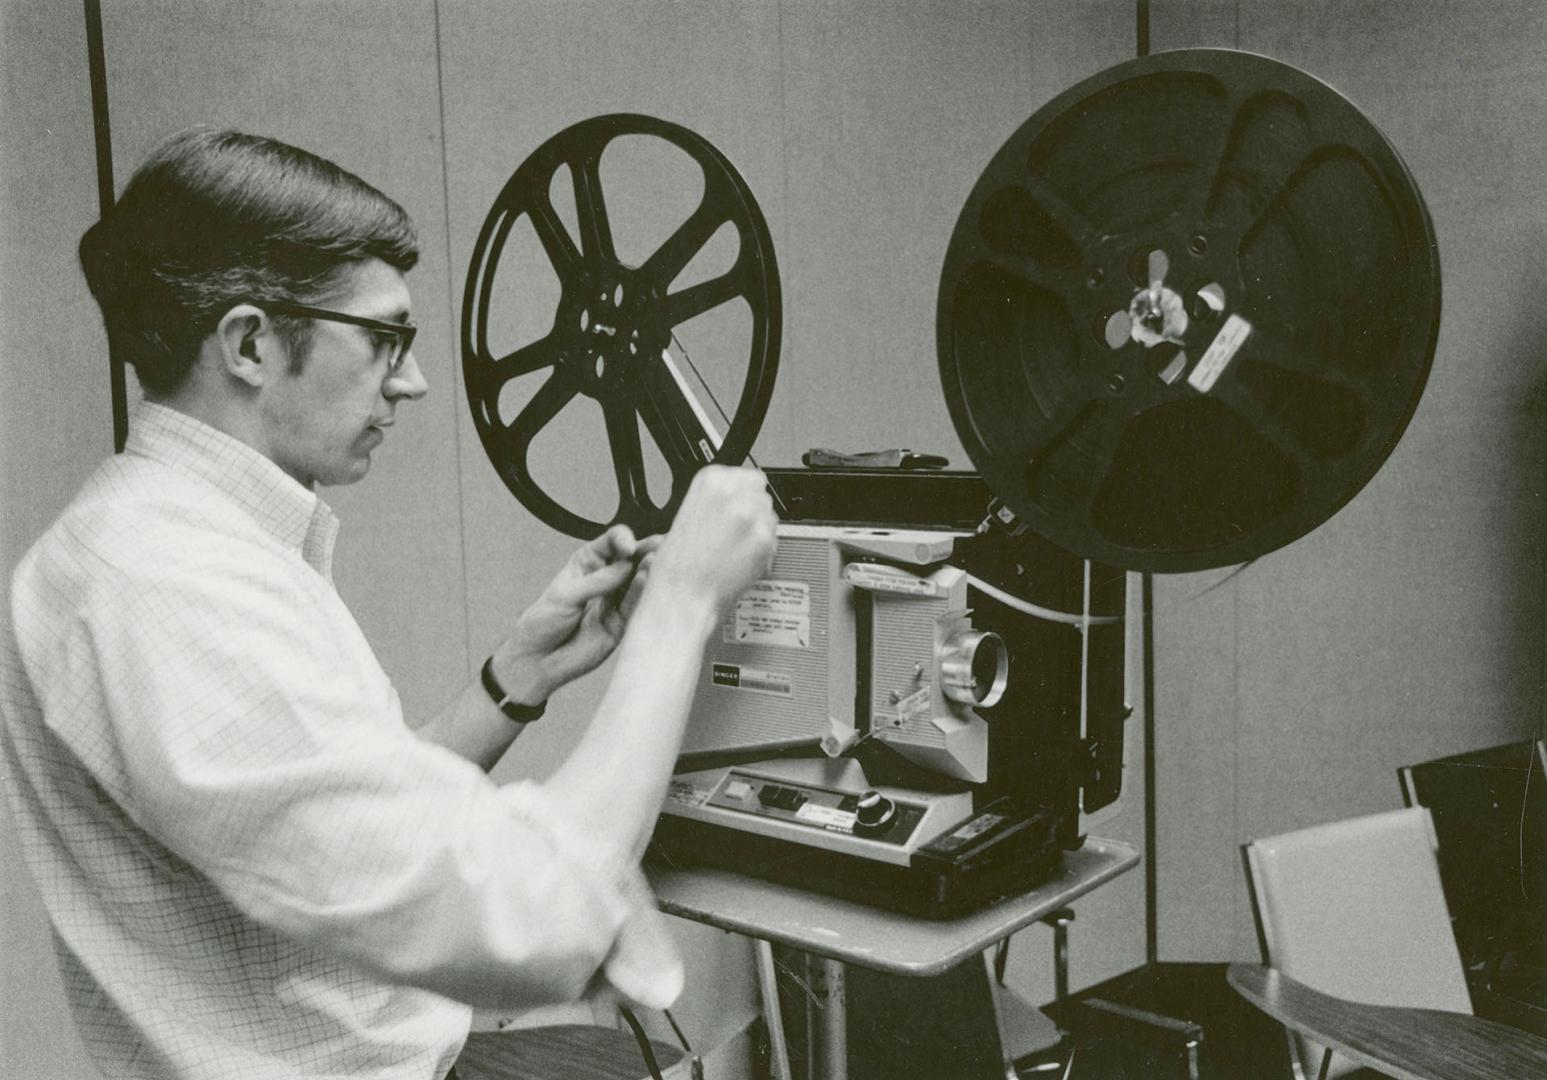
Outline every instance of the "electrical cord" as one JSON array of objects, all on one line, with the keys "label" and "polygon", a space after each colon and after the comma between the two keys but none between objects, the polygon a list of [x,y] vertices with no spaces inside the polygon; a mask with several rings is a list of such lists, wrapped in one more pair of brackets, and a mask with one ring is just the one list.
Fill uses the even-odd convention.
[{"label": "electrical cord", "polygon": [[1108,625],[1122,623],[1124,616],[1109,616],[1062,612],[1037,605],[1009,593],[969,573],[968,581],[976,588],[1009,607],[1042,620],[1060,623],[1082,629],[1088,626]]},{"label": "electrical cord", "polygon": [[[662,1072],[655,1056],[651,1042],[636,1016],[630,1008],[620,1004],[618,1009],[633,1033],[640,1048],[641,1053],[652,1080],[663,1080]],[[662,1011],[687,1056],[691,1057],[694,1052],[684,1033],[669,1010]],[[695,1065],[694,1076],[702,1075]]]},{"label": "electrical cord", "polygon": [[691,1055],[693,1051],[682,1030],[675,1020],[669,1009],[663,1009],[663,1014],[672,1028],[685,1053]]},{"label": "electrical cord", "polygon": [[652,1080],[664,1080],[656,1059],[649,1039],[633,1011],[626,1006],[619,1005],[620,1013],[633,1032]]}]

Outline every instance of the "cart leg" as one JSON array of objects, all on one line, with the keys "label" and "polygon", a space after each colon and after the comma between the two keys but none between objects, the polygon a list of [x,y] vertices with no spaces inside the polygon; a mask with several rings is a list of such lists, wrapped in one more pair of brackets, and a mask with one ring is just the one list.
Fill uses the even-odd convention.
[{"label": "cart leg", "polygon": [[808,956],[807,967],[811,991],[807,1007],[807,1025],[811,1080],[847,1080],[847,1019],[844,964],[840,961]]}]

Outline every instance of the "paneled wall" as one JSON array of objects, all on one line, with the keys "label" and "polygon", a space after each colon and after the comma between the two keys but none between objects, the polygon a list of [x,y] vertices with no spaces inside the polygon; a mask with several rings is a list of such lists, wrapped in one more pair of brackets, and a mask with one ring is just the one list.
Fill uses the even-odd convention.
[{"label": "paneled wall", "polygon": [[1257,0],[1203,4],[1167,0],[1153,4],[1154,49],[1221,45],[1263,53],[1305,69],[1343,92],[1384,132],[1410,166],[1434,219],[1443,270],[1444,319],[1429,385],[1404,439],[1367,489],[1322,528],[1211,590],[1223,574],[1178,576],[1156,582],[1159,949],[1166,960],[1219,960],[1254,956],[1257,945],[1237,847],[1254,837],[1401,805],[1395,770],[1403,764],[1539,733],[1543,714],[1543,498],[1547,314],[1531,297],[1543,267],[1547,224],[1547,9],[1529,0],[1482,0],[1467,4]]},{"label": "paneled wall", "polygon": [[[76,265],[75,241],[96,217],[97,206],[84,22],[77,6],[0,3],[0,602],[8,612],[9,573],[24,549],[56,513],[94,464],[113,449],[108,376],[99,323]],[[8,801],[0,798],[0,1075],[57,1080],[94,1075],[65,1016],[45,916],[14,841]]]},{"label": "paneled wall", "polygon": [[464,588],[456,479],[455,417],[464,410],[454,391],[446,283],[450,272],[441,148],[435,14],[432,0],[400,0],[386,6],[372,0],[273,0],[259,4],[162,0],[155,3],[104,3],[103,21],[116,170],[120,187],[152,147],[169,133],[197,124],[252,130],[322,153],[392,194],[413,217],[421,236],[422,260],[410,278],[423,345],[416,350],[432,388],[425,401],[410,405],[375,459],[369,483],[323,493],[344,521],[336,562],[338,582],[388,671],[396,677],[408,717],[427,717],[463,685],[468,650],[459,599]]},{"label": "paneled wall", "polygon": [[[460,686],[575,542],[539,524],[510,497],[483,456],[462,397],[455,340],[465,273],[480,222],[507,175],[546,137],[603,111],[648,112],[707,136],[742,172],[769,221],[784,286],[784,339],[776,392],[754,454],[765,465],[791,465],[807,447],[931,449],[967,465],[937,389],[933,325],[939,267],[957,212],[984,164],[1021,121],[1060,89],[1134,53],[1134,5],[1127,0],[928,2],[494,0],[104,0],[104,24],[118,184],[157,139],[190,123],[236,126],[275,135],[331,156],[399,198],[419,223],[425,258],[410,280],[431,396],[406,410],[365,484],[326,493],[344,519],[337,579],[414,717],[425,717]],[[1222,959],[1255,955],[1236,847],[1249,837],[1397,803],[1396,764],[1527,734],[1543,714],[1542,308],[1528,293],[1543,263],[1545,26],[1530,0],[1465,4],[1153,0],[1154,48],[1219,44],[1263,51],[1320,75],[1351,96],[1397,143],[1431,202],[1445,266],[1446,316],[1430,391],[1387,469],[1329,525],[1210,592],[1220,573],[1157,582],[1161,958]],[[7,570],[111,442],[100,326],[74,267],[73,243],[96,213],[83,29],[79,6],[0,0],[0,481],[0,555]],[[49,971],[43,920],[1,830],[0,1074],[46,1078],[87,1076]],[[1144,960],[1142,874],[1132,873],[1085,899],[1072,932],[1076,985],[1097,981]],[[693,974],[682,1020],[711,1042],[751,1005],[743,947],[734,938],[682,928]],[[500,767],[499,776],[542,775],[566,752],[600,694],[598,681],[566,691]],[[1046,931],[1019,934],[1010,977],[1034,1000],[1051,997]],[[1132,724],[1124,812],[1102,831],[1137,843],[1142,834],[1139,717]],[[599,461],[600,429],[579,425],[556,433],[552,455],[581,471]],[[698,363],[715,364],[714,335],[682,342]],[[619,204],[651,216],[651,192]]]},{"label": "paneled wall", "polygon": [[[257,130],[321,151],[395,195],[419,223],[425,257],[411,278],[431,396],[404,413],[365,484],[326,493],[346,523],[338,555],[338,583],[399,686],[409,717],[425,717],[460,685],[575,542],[537,524],[507,493],[484,458],[462,401],[454,338],[465,270],[479,223],[504,179],[542,140],[581,118],[608,111],[642,111],[684,124],[709,138],[744,175],[768,218],[782,270],[785,332],[778,389],[755,453],[766,464],[791,464],[812,444],[856,449],[900,445],[943,452],[966,465],[935,388],[932,323],[938,266],[959,206],[982,164],[1021,119],[1059,87],[1127,55],[1133,44],[1128,4],[927,3],[889,8],[865,3],[476,3],[465,0],[264,0],[108,2],[102,6],[118,185],[160,137],[196,122]],[[110,449],[99,321],[74,271],[73,243],[95,212],[83,30],[79,8],[8,4],[5,11],[7,144],[36,148],[29,157],[4,157],[9,223],[27,220],[26,233],[6,234],[5,326],[5,401],[6,565],[11,566],[93,462]],[[682,926],[694,982],[681,1018],[710,1042],[751,1006],[743,945],[734,938]],[[45,1077],[86,1075],[52,980],[45,975],[26,1005],[3,1010],[2,1072]],[[1095,913],[1076,930],[1092,938],[1076,955],[1085,981],[1129,967],[1140,958],[1137,876],[1108,892],[1109,932]],[[597,684],[567,691],[501,767],[500,776],[545,773],[570,746],[600,691]],[[20,873],[6,875],[7,981],[49,968],[40,915]],[[1031,958],[1011,970],[1033,998],[1050,995],[1045,946],[1032,932]],[[595,462],[599,431],[560,432],[559,459]],[[40,342],[59,352],[45,370],[21,359]]]}]

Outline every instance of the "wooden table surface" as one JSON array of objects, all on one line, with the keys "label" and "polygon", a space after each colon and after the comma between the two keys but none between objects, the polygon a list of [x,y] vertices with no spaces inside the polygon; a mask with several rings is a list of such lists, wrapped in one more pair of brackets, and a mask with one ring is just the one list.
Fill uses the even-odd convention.
[{"label": "wooden table surface", "polygon": [[1357,1003],[1323,994],[1263,965],[1232,964],[1227,971],[1228,981],[1242,996],[1292,1030],[1355,1061],[1402,1080],[1547,1080],[1547,1040],[1510,1026],[1464,1014],[1424,1009],[1380,1006]]},{"label": "wooden table surface", "polygon": [[[605,1027],[567,1024],[471,1034],[455,1066],[454,1080],[514,1080],[518,1078],[550,1080],[648,1080],[648,1070],[638,1044],[631,1034]],[[691,1064],[681,1049],[651,1040],[654,1054],[666,1080],[679,1080],[691,1074]]]}]

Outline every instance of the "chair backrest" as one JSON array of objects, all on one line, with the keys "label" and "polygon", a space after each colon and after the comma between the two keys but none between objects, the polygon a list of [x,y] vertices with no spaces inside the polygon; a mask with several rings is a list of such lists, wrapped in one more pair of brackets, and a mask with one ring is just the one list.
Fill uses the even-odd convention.
[{"label": "chair backrest", "polygon": [[[1305,985],[1332,996],[1362,1003],[1472,1012],[1464,972],[1447,911],[1435,857],[1435,834],[1428,810],[1418,807],[1340,821],[1254,841],[1244,847],[1265,962]],[[1304,1075],[1315,1076],[1323,1050],[1293,1041]],[[1329,1077],[1352,1071],[1352,1064],[1334,1059]]]},{"label": "chair backrest", "polygon": [[[1430,809],[1439,843],[1438,858],[1441,878],[1463,960],[1469,970],[1497,973],[1512,961],[1539,956],[1547,940],[1547,751],[1541,741],[1513,743],[1432,760],[1398,770],[1405,802]],[[1540,963],[1525,965],[1539,973]]]}]

